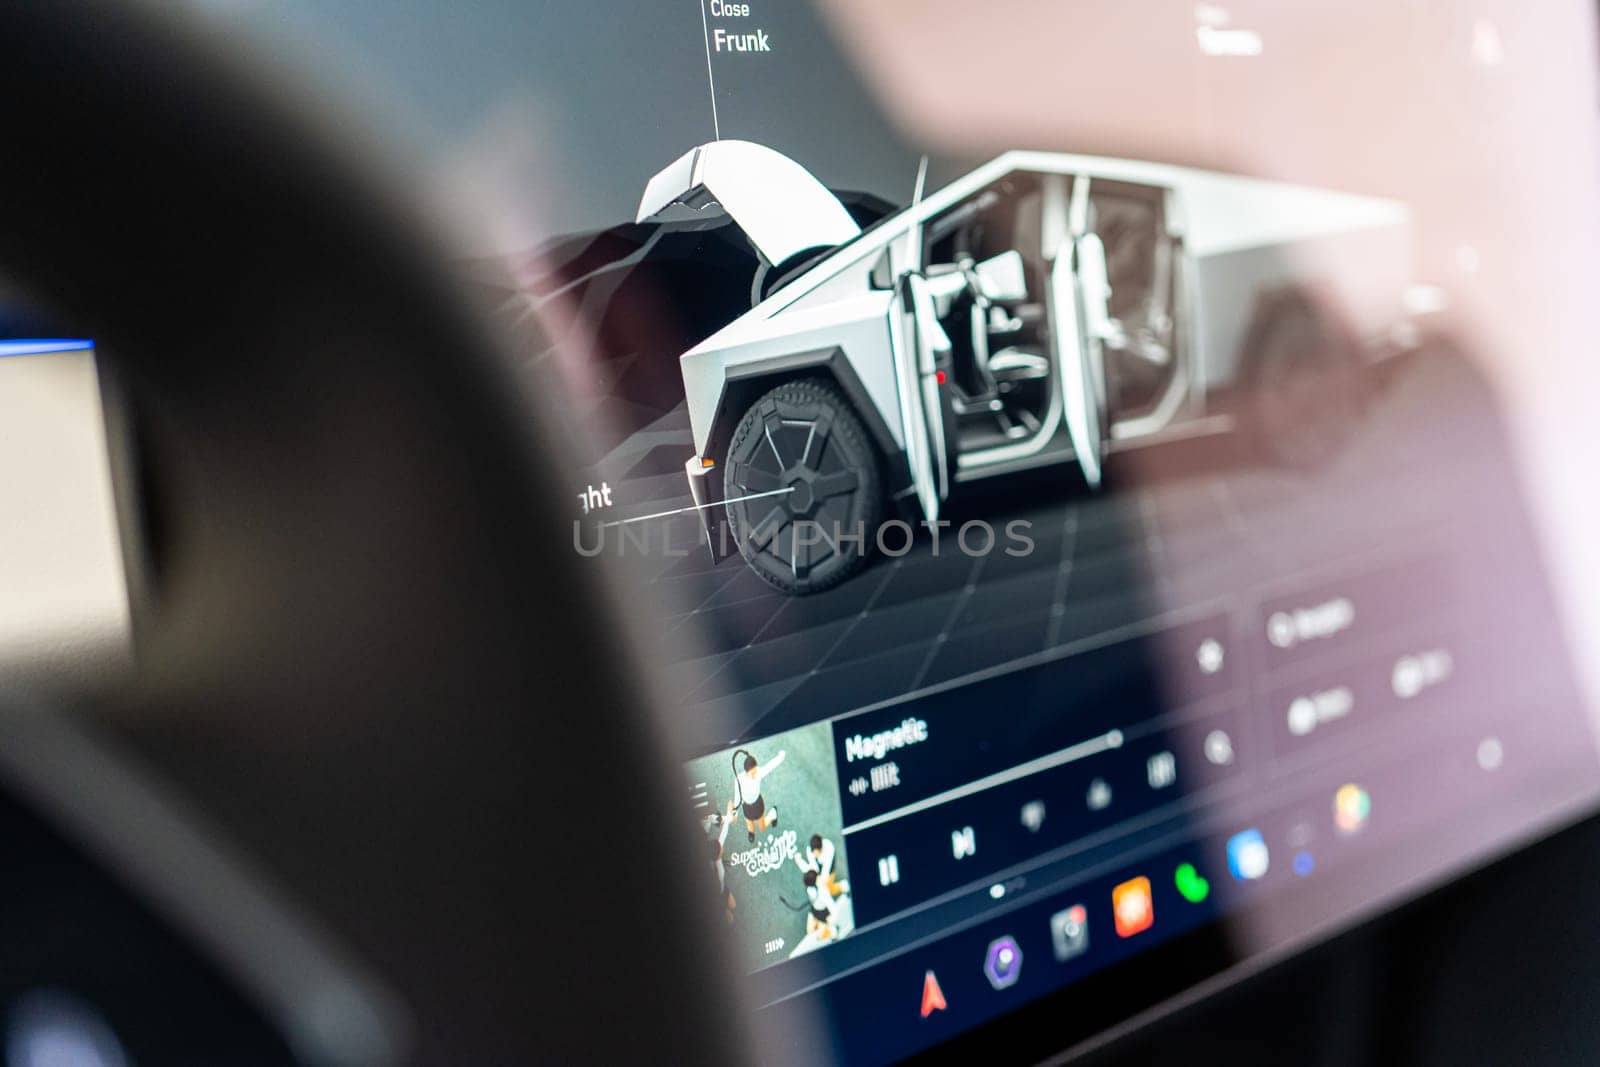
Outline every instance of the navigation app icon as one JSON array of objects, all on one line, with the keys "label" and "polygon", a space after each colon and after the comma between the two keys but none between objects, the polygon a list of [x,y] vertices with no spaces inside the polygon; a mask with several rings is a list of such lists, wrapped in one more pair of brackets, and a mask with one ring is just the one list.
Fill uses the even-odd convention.
[{"label": "navigation app icon", "polygon": [[947,1010],[947,1003],[934,971],[930,969],[925,974],[920,1011],[921,1018],[926,1019],[936,1011]]}]

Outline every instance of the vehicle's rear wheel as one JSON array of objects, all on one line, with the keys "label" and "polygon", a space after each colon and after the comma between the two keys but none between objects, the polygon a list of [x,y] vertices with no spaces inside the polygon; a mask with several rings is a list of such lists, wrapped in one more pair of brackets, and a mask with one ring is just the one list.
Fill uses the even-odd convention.
[{"label": "vehicle's rear wheel", "polygon": [[1248,380],[1246,403],[1249,427],[1258,449],[1275,462],[1299,469],[1313,469],[1326,465],[1341,451],[1353,433],[1362,409],[1363,379],[1359,353],[1354,343],[1325,321],[1308,302],[1294,300],[1280,307],[1265,323],[1255,342],[1254,372]]},{"label": "vehicle's rear wheel", "polygon": [[745,561],[761,578],[779,590],[793,594],[815,593],[836,585],[861,567],[874,540],[884,504],[879,459],[860,419],[837,389],[824,379],[808,378],[782,383],[757,399],[738,421],[726,458],[724,489],[729,528]]}]

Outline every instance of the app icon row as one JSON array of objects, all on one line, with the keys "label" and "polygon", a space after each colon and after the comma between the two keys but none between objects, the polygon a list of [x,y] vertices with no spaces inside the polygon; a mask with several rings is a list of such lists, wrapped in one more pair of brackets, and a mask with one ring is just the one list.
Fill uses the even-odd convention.
[{"label": "app icon row", "polygon": [[[1138,874],[1113,886],[1110,897],[1113,928],[1117,938],[1132,938],[1152,928],[1156,922],[1154,889],[1149,875]],[[1272,854],[1265,836],[1258,827],[1247,827],[1227,837],[1223,850],[1228,873],[1237,883],[1261,880],[1271,868]],[[1083,956],[1090,949],[1090,921],[1088,905],[1075,903],[1049,916],[1050,941],[1055,960],[1064,963]],[[1021,979],[1024,952],[1015,937],[1005,933],[989,942],[981,967],[990,986],[997,991],[1008,989]],[[1351,782],[1337,789],[1333,802],[1334,827],[1343,837],[1361,832],[1371,814],[1372,802],[1365,788]],[[1176,894],[1190,905],[1203,904],[1212,895],[1212,885],[1195,863],[1185,860],[1174,865],[1171,875]],[[926,972],[920,1013],[925,1018],[948,1007],[934,972]],[[1289,868],[1299,877],[1309,876],[1316,865],[1312,853],[1305,847],[1294,848]]]}]

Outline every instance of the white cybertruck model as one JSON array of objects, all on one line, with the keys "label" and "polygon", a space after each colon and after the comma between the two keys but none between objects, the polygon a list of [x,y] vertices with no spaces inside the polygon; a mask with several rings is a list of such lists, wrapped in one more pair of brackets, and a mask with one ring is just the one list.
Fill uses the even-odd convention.
[{"label": "white cybertruck model", "polygon": [[1107,451],[1239,426],[1250,431],[1282,462],[1316,464],[1343,441],[1357,412],[1364,339],[1386,336],[1402,322],[1401,303],[1412,274],[1409,211],[1397,202],[1152,163],[1037,152],[1009,152],[862,232],[834,195],[797,163],[757,143],[721,141],[694,148],[648,182],[638,220],[722,211],[742,229],[764,262],[753,289],[754,307],[680,357],[695,446],[686,471],[715,555],[730,539],[763,580],[797,595],[829,588],[858,568],[891,501],[914,521],[935,521],[953,487],[1051,464],[1073,464],[1096,487]]}]

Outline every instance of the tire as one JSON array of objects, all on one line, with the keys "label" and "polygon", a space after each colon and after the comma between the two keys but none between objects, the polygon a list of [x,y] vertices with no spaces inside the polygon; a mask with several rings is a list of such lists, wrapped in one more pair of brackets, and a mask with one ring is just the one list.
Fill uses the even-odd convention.
[{"label": "tire", "polygon": [[742,416],[733,433],[724,466],[724,496],[729,528],[744,560],[767,583],[786,594],[801,595],[819,592],[842,582],[862,567],[883,512],[883,481],[877,453],[860,418],[838,390],[825,379],[807,378],[782,383],[758,398]]},{"label": "tire", "polygon": [[1276,464],[1300,470],[1316,470],[1329,464],[1341,452],[1353,434],[1364,407],[1362,369],[1356,345],[1325,322],[1308,302],[1290,299],[1273,312],[1256,339],[1246,401],[1248,425],[1257,450]]}]

